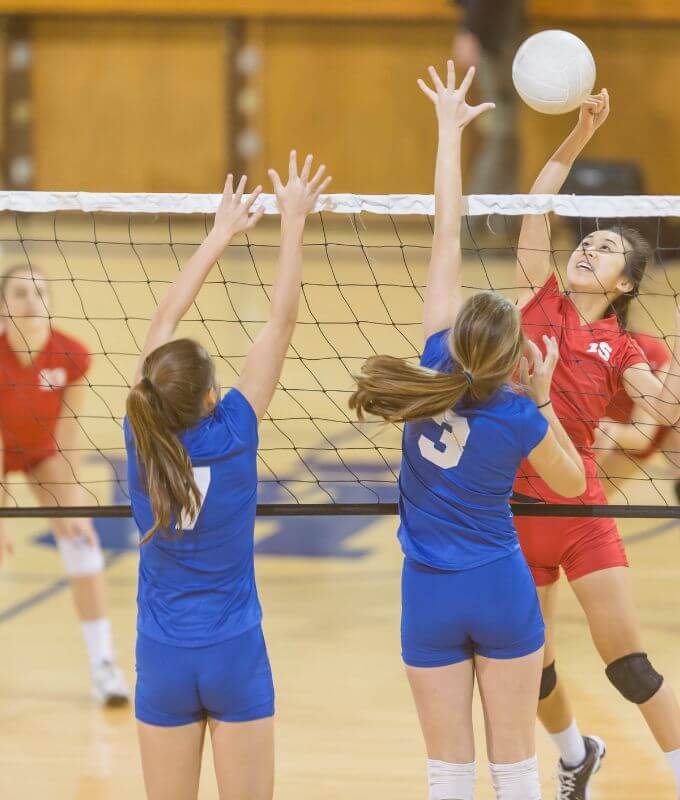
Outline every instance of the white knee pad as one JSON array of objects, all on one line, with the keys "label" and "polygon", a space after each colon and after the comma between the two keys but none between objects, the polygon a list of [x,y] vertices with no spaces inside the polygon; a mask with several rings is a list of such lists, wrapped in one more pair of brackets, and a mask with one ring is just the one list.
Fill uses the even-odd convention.
[{"label": "white knee pad", "polygon": [[476,763],[458,764],[428,759],[427,764],[429,791],[428,800],[473,800],[476,771]]},{"label": "white knee pad", "polygon": [[497,800],[541,800],[541,794],[538,771],[538,764],[536,756],[526,760],[510,764],[489,764],[490,769]]},{"label": "white knee pad", "polygon": [[99,545],[92,545],[81,538],[71,538],[57,537],[56,542],[67,573],[71,577],[85,577],[101,572],[104,567],[104,560],[102,551]]}]

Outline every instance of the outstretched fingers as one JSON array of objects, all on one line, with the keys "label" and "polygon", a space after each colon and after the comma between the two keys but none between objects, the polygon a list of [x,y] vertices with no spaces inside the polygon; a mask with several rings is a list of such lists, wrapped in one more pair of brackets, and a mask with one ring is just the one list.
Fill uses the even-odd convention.
[{"label": "outstretched fingers", "polygon": [[430,88],[421,77],[417,79],[417,84],[421,91],[433,102],[437,102],[437,93]]},{"label": "outstretched fingers", "polygon": [[238,184],[237,188],[234,194],[234,200],[239,203],[240,203],[243,197],[244,192],[247,181],[247,176],[243,175],[240,180]]},{"label": "outstretched fingers", "polygon": [[296,150],[291,150],[289,158],[289,181],[298,176],[297,155]]},{"label": "outstretched fingers", "polygon": [[275,193],[279,193],[283,188],[283,184],[280,177],[278,173],[275,169],[271,168],[267,171],[272,184]]},{"label": "outstretched fingers", "polygon": [[333,177],[329,176],[318,186],[318,188],[313,191],[314,201],[315,202],[317,201],[321,194],[323,194],[331,182]]},{"label": "outstretched fingers", "polygon": [[310,178],[309,177],[313,160],[313,156],[310,154],[308,154],[305,159],[302,170],[300,174],[301,180],[306,181]]},{"label": "outstretched fingers", "polygon": [[309,186],[312,191],[316,191],[316,190],[324,176],[327,167],[323,164],[321,164],[316,171],[313,177],[309,182]]},{"label": "outstretched fingers", "polygon": [[448,59],[447,64],[447,88],[452,91],[456,89],[456,77],[454,61],[452,59]]},{"label": "outstretched fingers", "polygon": [[441,79],[437,71],[433,66],[429,66],[428,71],[432,80],[434,86],[437,92],[445,92],[446,88]]},{"label": "outstretched fingers", "polygon": [[476,70],[475,66],[471,66],[467,71],[459,88],[459,90],[465,97],[469,89],[474,78]]},{"label": "outstretched fingers", "polygon": [[263,188],[261,185],[258,185],[250,194],[247,200],[244,205],[245,212],[251,211],[250,210],[262,192]]}]

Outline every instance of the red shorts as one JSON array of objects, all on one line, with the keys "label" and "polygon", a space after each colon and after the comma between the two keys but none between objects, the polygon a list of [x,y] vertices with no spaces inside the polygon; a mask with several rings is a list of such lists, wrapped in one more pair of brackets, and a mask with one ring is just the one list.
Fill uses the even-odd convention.
[{"label": "red shorts", "polygon": [[570,518],[514,517],[521,546],[537,586],[550,585],[558,580],[560,566],[564,570],[567,579],[571,581],[596,571],[613,567],[629,566],[625,551],[615,520],[608,518]]}]

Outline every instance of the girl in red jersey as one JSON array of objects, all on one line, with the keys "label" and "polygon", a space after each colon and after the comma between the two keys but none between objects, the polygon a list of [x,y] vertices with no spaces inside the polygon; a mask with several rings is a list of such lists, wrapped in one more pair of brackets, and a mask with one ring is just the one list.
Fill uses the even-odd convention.
[{"label": "girl in red jersey", "polygon": [[[558,503],[603,504],[607,501],[599,479],[593,449],[594,433],[612,398],[622,389],[660,425],[674,424],[680,414],[680,374],[669,373],[663,383],[653,373],[641,350],[624,328],[630,300],[637,294],[651,251],[643,237],[633,228],[617,228],[590,233],[570,256],[566,268],[566,291],[561,290],[554,270],[548,217],[525,215],[518,245],[517,278],[525,335],[540,346],[543,334],[557,337],[561,356],[554,374],[551,397],[556,414],[583,456],[588,478],[587,491],[572,502],[553,494],[526,462],[521,466],[515,492],[534,499]],[[680,791],[680,708],[671,688],[655,670],[644,652],[628,574],[626,554],[614,519],[560,518],[549,520],[523,517],[515,519],[521,544],[536,581],[546,625],[546,645],[538,715],[560,750],[558,799],[575,800],[589,796],[589,783],[604,754],[604,744],[595,737],[583,737],[576,725],[564,686],[556,678],[553,632],[559,571],[562,567],[587,617],[594,644],[606,665],[606,676],[625,698],[637,704],[674,773]],[[609,114],[609,97],[605,90],[582,105],[576,126],[541,171],[531,190],[535,194],[557,194],[577,156]],[[674,358],[680,361],[680,338],[676,339]]]},{"label": "girl in red jersey", "polygon": [[[12,497],[4,481],[7,472],[25,472],[38,505],[45,506],[83,506],[82,486],[77,482],[79,417],[84,399],[84,389],[80,384],[90,365],[90,354],[81,343],[52,328],[49,313],[50,301],[47,282],[39,270],[21,265],[9,268],[0,277],[0,448],[2,452],[2,472],[0,476],[0,501],[4,505]],[[74,601],[90,659],[92,678],[92,694],[99,702],[109,705],[119,705],[128,702],[129,693],[124,677],[115,662],[104,596],[103,557],[97,535],[89,519],[52,519],[51,524],[71,585]],[[12,553],[11,540],[0,517],[0,562],[4,553]]]},{"label": "girl in red jersey", "polygon": [[[635,403],[622,388],[611,401],[596,434],[595,448],[601,473],[604,477],[613,476],[618,480],[627,479],[639,471],[638,462],[651,458],[654,454],[661,452],[672,467],[676,499],[680,502],[680,428],[676,426],[660,425],[647,409]],[[632,337],[641,349],[653,372],[663,381],[671,366],[671,352],[663,339],[640,333],[633,333]],[[621,451],[628,457],[623,463],[616,456]]]}]

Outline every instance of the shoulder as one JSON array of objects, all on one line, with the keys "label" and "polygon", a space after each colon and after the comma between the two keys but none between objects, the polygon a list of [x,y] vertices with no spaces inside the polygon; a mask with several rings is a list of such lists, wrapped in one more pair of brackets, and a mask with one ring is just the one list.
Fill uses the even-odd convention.
[{"label": "shoulder", "polygon": [[648,360],[653,371],[661,370],[671,359],[671,352],[664,339],[649,335],[640,333],[630,335]]},{"label": "shoulder", "polygon": [[226,425],[233,439],[247,445],[252,444],[257,445],[258,435],[258,421],[257,416],[252,406],[243,394],[237,388],[231,388],[226,393],[215,408],[214,416],[218,423]]},{"label": "shoulder", "polygon": [[420,361],[421,366],[444,372],[452,371],[453,367],[453,363],[449,346],[449,341],[450,329],[445,329],[430,335],[427,339],[424,346]]},{"label": "shoulder", "polygon": [[556,272],[552,272],[541,288],[533,288],[533,295],[526,302],[521,305],[521,312],[523,316],[544,308],[548,303],[553,305],[560,303],[564,300],[564,295],[560,288]]}]

